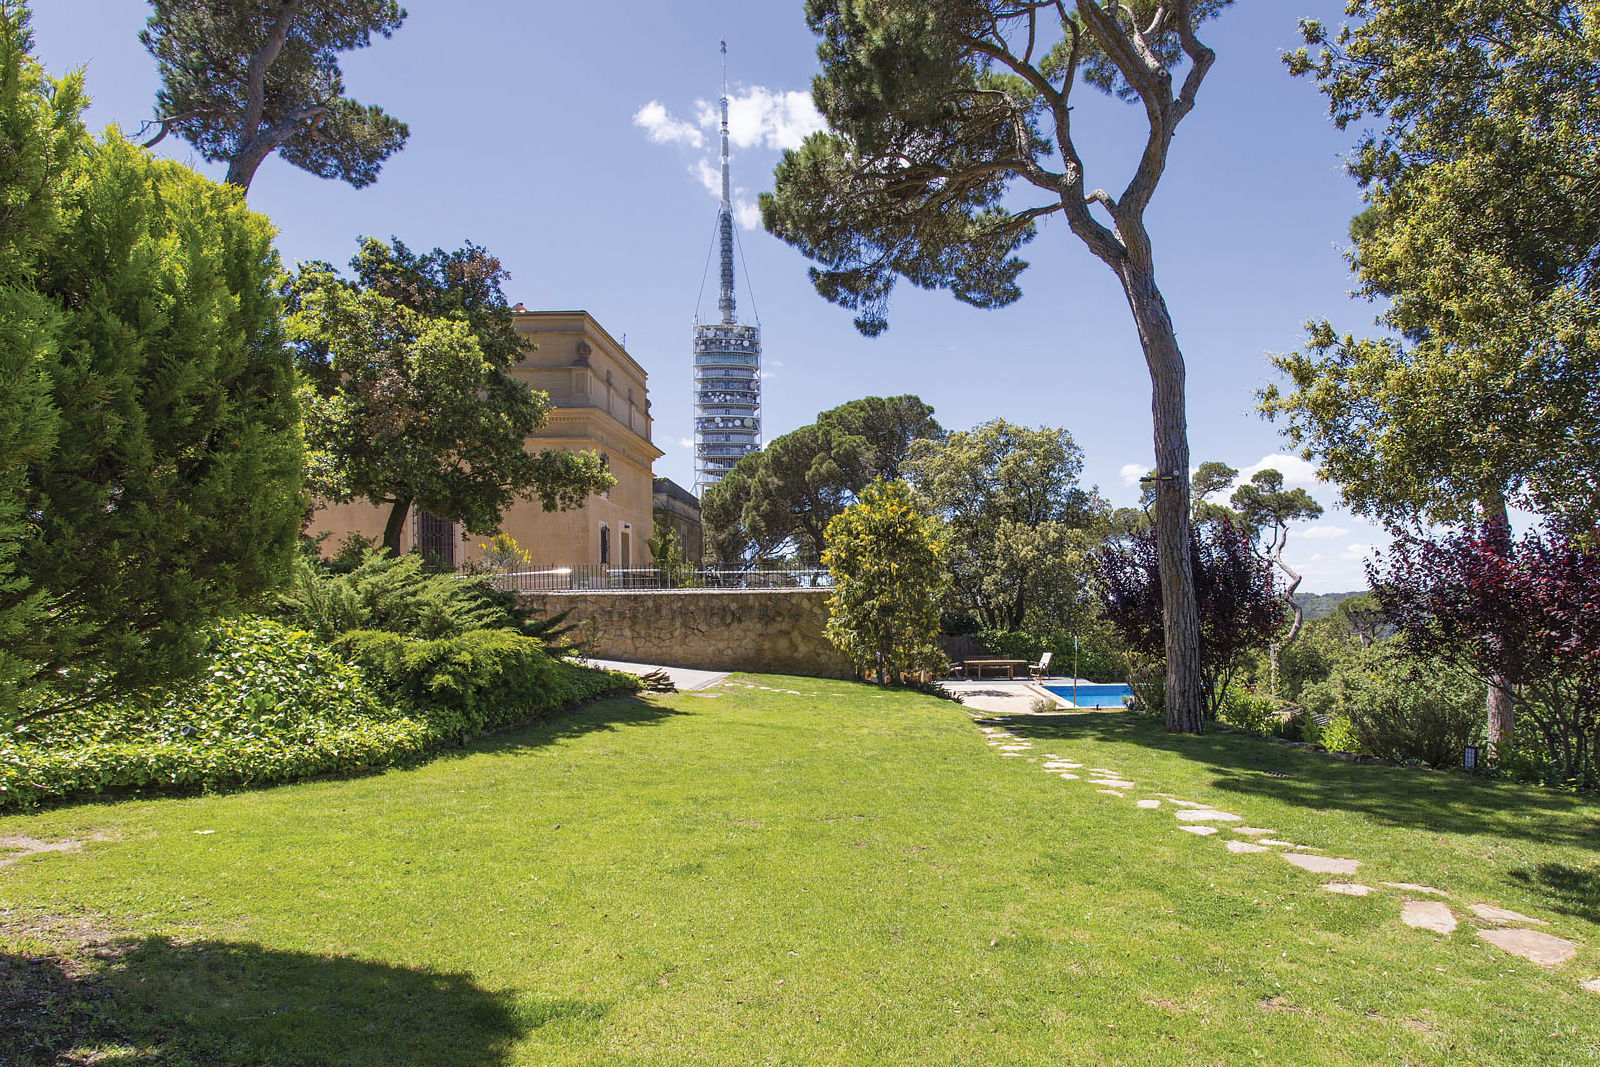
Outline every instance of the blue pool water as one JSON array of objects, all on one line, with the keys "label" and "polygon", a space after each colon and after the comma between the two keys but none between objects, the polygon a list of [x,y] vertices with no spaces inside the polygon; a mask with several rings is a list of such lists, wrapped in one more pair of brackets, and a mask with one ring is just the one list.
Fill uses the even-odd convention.
[{"label": "blue pool water", "polygon": [[[1076,688],[1076,706],[1086,708],[1122,708],[1125,704],[1124,698],[1131,698],[1132,694],[1131,688],[1127,684],[1080,685]],[[1046,685],[1045,689],[1070,703],[1074,701],[1074,690],[1072,685]]]}]

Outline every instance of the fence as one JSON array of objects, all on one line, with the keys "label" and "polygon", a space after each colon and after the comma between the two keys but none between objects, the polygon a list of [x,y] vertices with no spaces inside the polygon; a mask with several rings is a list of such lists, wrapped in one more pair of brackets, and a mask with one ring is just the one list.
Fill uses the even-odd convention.
[{"label": "fence", "polygon": [[492,574],[486,576],[495,587],[521,592],[606,591],[646,591],[668,589],[741,589],[822,588],[832,586],[831,575],[824,569],[798,567],[748,570],[675,568],[618,568],[603,564],[588,564]]}]

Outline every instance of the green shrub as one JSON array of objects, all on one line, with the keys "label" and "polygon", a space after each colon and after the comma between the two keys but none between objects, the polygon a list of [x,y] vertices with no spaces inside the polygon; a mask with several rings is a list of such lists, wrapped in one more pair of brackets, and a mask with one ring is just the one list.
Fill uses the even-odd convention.
[{"label": "green shrub", "polygon": [[406,762],[465,734],[513,724],[539,713],[641,685],[636,677],[551,661],[536,641],[505,630],[477,631],[456,638],[425,642],[385,633],[357,633],[348,644],[369,651],[374,665],[390,667],[393,675],[361,669],[308,634],[269,619],[250,618],[210,631],[199,679],[176,690],[141,694],[126,701],[58,714],[0,737],[0,810],[31,806],[47,798],[125,790],[197,791],[282,781]]},{"label": "green shrub", "polygon": [[[1073,634],[1056,631],[1026,631],[980,630],[972,636],[988,655],[1037,662],[1046,650],[1054,654],[1051,672],[1069,676],[1074,670]],[[1123,678],[1127,671],[1126,649],[1109,626],[1098,623],[1080,632],[1077,654],[1077,672],[1079,677],[1101,681],[1115,681]]]},{"label": "green shrub", "polygon": [[[1316,727],[1310,731],[1311,735],[1308,739],[1332,752],[1348,752],[1358,754],[1369,754],[1362,749],[1359,738],[1348,715],[1339,714],[1329,718],[1326,726]],[[1316,720],[1311,720],[1314,727]]]},{"label": "green shrub", "polygon": [[328,642],[350,631],[375,630],[430,639],[452,637],[474,630],[506,628],[515,625],[505,609],[489,600],[481,583],[452,575],[423,573],[421,557],[414,555],[391,557],[365,550],[360,563],[346,573],[336,573],[303,557],[296,559],[291,589],[280,596],[277,616],[287,623],[306,629]]},{"label": "green shrub", "polygon": [[1277,723],[1276,706],[1271,699],[1256,694],[1241,686],[1231,685],[1226,690],[1219,705],[1218,718],[1228,726],[1247,732],[1263,736],[1270,734]]},{"label": "green shrub", "polygon": [[[1349,737],[1339,741],[1352,747],[1338,749],[1400,761],[1420,761],[1439,768],[1460,762],[1462,747],[1477,738],[1483,717],[1484,689],[1462,673],[1440,662],[1406,656],[1396,641],[1383,641],[1335,663],[1326,679],[1306,684],[1301,695],[1307,711],[1316,719],[1329,722],[1340,719],[1348,723]],[[1326,747],[1336,749],[1325,736],[1316,739]]]},{"label": "green shrub", "polygon": [[27,805],[46,797],[136,788],[208,789],[288,779],[394,761],[423,751],[425,729],[382,705],[356,669],[338,659],[311,636],[271,620],[251,618],[211,630],[199,679],[176,689],[139,694],[123,702],[61,713],[17,729],[0,742],[0,808]]},{"label": "green shrub", "polygon": [[[379,631],[356,631],[343,635],[332,645],[334,652],[361,666],[371,682],[426,724],[430,740],[444,741],[525,720],[534,715],[610,689],[640,688],[635,676],[589,670],[558,662],[546,653],[540,641],[506,630],[478,630],[448,638],[421,640]],[[588,683],[592,675],[605,682],[597,690]]]}]

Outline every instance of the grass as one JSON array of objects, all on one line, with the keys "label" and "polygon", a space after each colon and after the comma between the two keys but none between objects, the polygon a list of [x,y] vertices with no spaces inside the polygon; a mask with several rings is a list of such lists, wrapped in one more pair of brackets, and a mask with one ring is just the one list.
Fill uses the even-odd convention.
[{"label": "grass", "polygon": [[[826,680],[745,676],[709,693],[612,700],[477,742],[425,767],[213,797],[82,805],[0,820],[0,834],[84,841],[81,852],[32,855],[0,870],[0,1028],[23,1048],[0,1063],[49,1063],[74,1046],[117,1064],[673,1065],[1398,1064],[1592,1064],[1600,1060],[1600,997],[1577,986],[1600,971],[1600,803],[1457,775],[1348,764],[1238,736],[1170,737],[1141,717],[1105,711],[1026,719],[1014,729],[1036,742],[1025,758],[1000,758],[957,704]],[[1447,890],[1458,914],[1480,900],[1540,917],[1582,946],[1576,960],[1547,971],[1482,944],[1467,921],[1448,938],[1402,926],[1396,890],[1357,899],[1322,892],[1319,879],[1270,856],[1228,854],[1220,840],[1177,832],[1171,811],[1136,810],[1132,799],[1157,791],[1218,805],[1300,843],[1364,861],[1359,880],[1421,882]],[[1122,772],[1140,787],[1120,801],[1030,763],[1046,751]]]}]

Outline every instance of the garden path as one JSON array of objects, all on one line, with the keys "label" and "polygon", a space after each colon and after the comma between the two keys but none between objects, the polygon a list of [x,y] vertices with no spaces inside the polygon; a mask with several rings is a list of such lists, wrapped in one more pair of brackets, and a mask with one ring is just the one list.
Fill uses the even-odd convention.
[{"label": "garden path", "polygon": [[[1488,944],[1547,968],[1563,965],[1577,954],[1577,943],[1530,926],[1550,926],[1548,921],[1483,902],[1452,908],[1447,891],[1420,883],[1385,882],[1381,885],[1402,895],[1399,919],[1406,926],[1449,936],[1462,920],[1474,924],[1476,935]],[[1270,828],[1242,825],[1242,816],[1164,793],[1138,798],[1133,802],[1139,810],[1170,812],[1179,830],[1198,837],[1218,836],[1222,826],[1237,836],[1221,839],[1227,852],[1238,855],[1276,854],[1285,862],[1313,874],[1343,876],[1323,883],[1320,888],[1333,893],[1365,898],[1378,893],[1374,887],[1347,880],[1363,865],[1358,859],[1319,855],[1320,849],[1277,839]],[[1087,777],[1074,773],[1083,769],[1083,763],[1059,752],[1033,752],[1035,744],[1011,732],[1012,716],[984,717],[973,716],[987,743],[1002,755],[1039,763],[1041,770],[1069,781],[1084,781],[1099,794],[1124,800],[1137,784],[1109,767],[1088,768]],[[1581,988],[1600,994],[1600,976],[1579,981]]]}]

